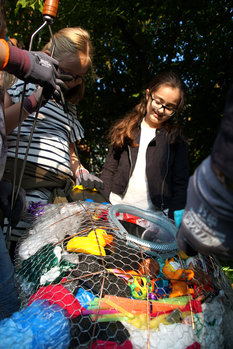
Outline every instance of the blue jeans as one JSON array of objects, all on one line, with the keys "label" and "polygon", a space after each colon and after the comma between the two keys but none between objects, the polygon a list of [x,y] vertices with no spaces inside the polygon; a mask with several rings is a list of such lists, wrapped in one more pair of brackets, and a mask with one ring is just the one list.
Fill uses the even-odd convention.
[{"label": "blue jeans", "polygon": [[1,227],[0,228],[0,320],[5,319],[3,318],[9,317],[16,311],[19,309],[20,303],[18,298],[18,294],[15,286],[14,277],[14,267],[11,260],[9,253],[6,247],[5,240]]}]

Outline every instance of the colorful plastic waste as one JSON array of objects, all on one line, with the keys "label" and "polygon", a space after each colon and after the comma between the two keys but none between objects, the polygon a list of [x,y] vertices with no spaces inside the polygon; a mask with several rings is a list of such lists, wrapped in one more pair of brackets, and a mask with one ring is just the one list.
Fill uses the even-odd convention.
[{"label": "colorful plastic waste", "polygon": [[78,291],[75,297],[79,302],[80,304],[83,308],[87,308],[88,304],[88,302],[93,301],[95,297],[92,292],[90,292],[86,290],[81,287],[78,290]]},{"label": "colorful plastic waste", "polygon": [[100,256],[106,256],[106,253],[104,247],[108,244],[112,242],[113,238],[110,234],[107,234],[105,230],[101,229],[97,229],[90,232],[87,237],[80,236],[70,239],[67,244],[67,251],[72,252],[81,253],[85,253]]},{"label": "colorful plastic waste", "polygon": [[56,304],[60,306],[65,311],[65,315],[70,318],[72,318],[76,317],[80,315],[83,308],[80,304],[78,300],[63,286],[61,285],[48,285],[50,286],[43,287],[38,290],[29,300],[28,305],[32,304],[35,300],[42,299],[47,299],[50,305],[51,304]]},{"label": "colorful plastic waste", "polygon": [[139,277],[135,276],[137,277],[132,277],[128,282],[129,287],[131,288],[132,296],[133,298],[138,299],[145,299],[147,298],[147,294],[148,292],[152,292],[152,285],[150,281],[145,277]]},{"label": "colorful plastic waste", "polygon": [[31,294],[35,292],[38,288],[38,287],[50,284],[53,282],[58,282],[70,271],[75,267],[75,264],[71,263],[67,260],[61,257],[62,249],[59,245],[55,246],[51,243],[43,247],[32,256],[27,259],[23,261],[20,267],[16,272],[16,279],[20,282],[25,294]]},{"label": "colorful plastic waste", "polygon": [[15,313],[9,318],[5,319],[0,322],[0,348],[3,349],[9,348],[38,349],[44,348],[53,349],[65,349],[69,347],[70,339],[70,330],[69,321],[65,316],[63,309],[56,304],[50,305],[47,300],[39,300],[34,302],[29,306]]},{"label": "colorful plastic waste", "polygon": [[187,281],[189,281],[194,278],[194,274],[193,270],[184,270],[180,265],[178,262],[176,262],[174,258],[170,258],[172,259],[166,259],[165,264],[162,270],[164,275],[171,281],[172,286],[172,290],[170,294],[169,293],[169,297],[174,297],[186,295],[189,293],[192,294],[194,293],[194,290],[187,285]]}]

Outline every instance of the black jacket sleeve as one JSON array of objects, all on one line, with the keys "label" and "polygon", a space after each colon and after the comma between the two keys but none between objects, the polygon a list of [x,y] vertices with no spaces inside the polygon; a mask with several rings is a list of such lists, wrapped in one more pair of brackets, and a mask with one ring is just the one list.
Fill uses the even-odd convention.
[{"label": "black jacket sleeve", "polygon": [[225,112],[224,117],[221,124],[220,130],[214,144],[211,156],[211,160],[214,166],[223,174],[233,182],[233,85],[230,90],[226,101]]},{"label": "black jacket sleeve", "polygon": [[172,190],[172,196],[169,205],[169,217],[173,219],[174,210],[184,209],[186,203],[187,189],[189,177],[188,162],[188,150],[186,142],[175,144],[171,146],[174,147],[175,155],[173,167],[172,172],[173,173],[171,186]]},{"label": "black jacket sleeve", "polygon": [[117,169],[119,163],[119,159],[116,152],[113,147],[114,146],[110,146],[109,151],[106,158],[101,174],[100,178],[104,183],[104,190],[100,190],[101,194],[107,199],[109,200],[109,196],[112,190],[113,179]]}]

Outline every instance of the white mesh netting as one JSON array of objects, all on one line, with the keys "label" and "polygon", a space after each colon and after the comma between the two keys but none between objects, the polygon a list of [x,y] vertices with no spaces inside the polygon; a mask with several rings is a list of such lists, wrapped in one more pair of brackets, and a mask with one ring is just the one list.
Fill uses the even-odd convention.
[{"label": "white mesh netting", "polygon": [[[9,319],[3,320],[0,324],[0,335],[5,334],[4,341],[0,344],[0,348],[155,348],[167,348],[231,348],[233,344],[231,331],[233,314],[233,293],[229,281],[214,258],[199,255],[191,258],[173,249],[165,251],[159,248],[168,240],[172,239],[161,226],[142,219],[137,220],[138,226],[130,215],[120,213],[118,217],[125,229],[121,230],[108,214],[112,206],[81,201],[67,204],[48,205],[18,245],[16,264],[16,278],[22,304],[22,308]],[[158,246],[157,251],[152,248],[154,241]],[[137,239],[130,239],[135,234]],[[125,232],[130,230],[131,236]]]}]

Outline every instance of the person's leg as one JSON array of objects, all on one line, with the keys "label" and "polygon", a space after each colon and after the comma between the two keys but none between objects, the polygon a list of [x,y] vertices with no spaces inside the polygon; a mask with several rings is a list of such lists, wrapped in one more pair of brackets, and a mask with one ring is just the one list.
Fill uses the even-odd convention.
[{"label": "person's leg", "polygon": [[5,240],[0,226],[0,320],[5,319],[3,318],[9,317],[16,311],[19,309],[20,304],[17,291],[14,280],[14,268],[10,256],[6,247]]}]

